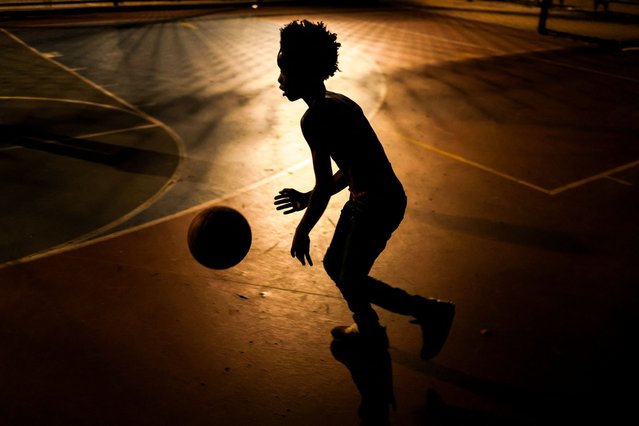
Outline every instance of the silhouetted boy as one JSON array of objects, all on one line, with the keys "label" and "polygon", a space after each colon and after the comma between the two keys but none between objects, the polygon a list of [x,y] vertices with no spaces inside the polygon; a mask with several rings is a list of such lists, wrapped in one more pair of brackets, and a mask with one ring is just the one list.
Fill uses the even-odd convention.
[{"label": "silhouetted boy", "polygon": [[[325,270],[338,287],[353,314],[354,325],[335,327],[331,332],[335,339],[355,339],[372,347],[388,348],[388,338],[371,303],[396,313],[416,317],[413,322],[421,325],[423,337],[422,358],[429,359],[438,354],[448,336],[456,307],[450,302],[410,295],[401,289],[394,288],[368,275],[375,261],[404,217],[407,201],[403,187],[396,175],[377,136],[359,106],[349,98],[326,90],[324,82],[338,70],[338,49],[340,45],[335,34],[328,31],[322,22],[314,23],[305,20],[291,22],[282,28],[277,62],[281,72],[278,81],[285,97],[292,101],[303,99],[308,107],[301,121],[302,132],[311,150],[315,181],[313,190],[305,194],[289,188],[283,189],[275,198],[276,209],[288,214],[306,209],[296,229],[290,253],[304,265],[308,262],[312,266],[309,234],[324,212],[331,196],[348,187],[350,196],[342,211],[332,240],[324,258]],[[331,159],[339,169],[333,174]]]}]

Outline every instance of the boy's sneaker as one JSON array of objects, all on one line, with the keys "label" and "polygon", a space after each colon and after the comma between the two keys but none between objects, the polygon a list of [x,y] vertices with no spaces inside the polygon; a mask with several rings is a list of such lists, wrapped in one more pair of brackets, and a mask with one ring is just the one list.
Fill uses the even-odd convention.
[{"label": "boy's sneaker", "polygon": [[333,338],[337,340],[348,340],[357,341],[361,343],[368,343],[380,348],[387,349],[389,344],[386,330],[383,326],[378,326],[364,332],[361,332],[357,324],[354,323],[348,326],[340,326],[334,327],[331,331]]},{"label": "boy's sneaker", "polygon": [[416,319],[411,321],[411,323],[420,325],[422,330],[423,344],[420,355],[422,359],[429,360],[435,357],[442,349],[446,341],[450,331],[455,313],[455,304],[449,301],[433,299],[426,299],[422,307],[415,315]]}]

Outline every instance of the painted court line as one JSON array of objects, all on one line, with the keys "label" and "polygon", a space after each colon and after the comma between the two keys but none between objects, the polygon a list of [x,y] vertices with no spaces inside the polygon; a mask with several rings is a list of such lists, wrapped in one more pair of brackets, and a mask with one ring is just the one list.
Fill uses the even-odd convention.
[{"label": "painted court line", "polygon": [[549,192],[552,196],[560,193],[586,184],[603,178],[609,178],[613,180],[617,180],[614,178],[610,178],[610,174],[611,175],[627,170],[634,167],[639,166],[639,160],[626,164],[603,172],[571,183],[561,187],[555,189]]},{"label": "painted court line", "polygon": [[[124,133],[134,132],[151,128],[160,127],[156,124],[152,123],[150,124],[137,126],[133,127],[101,132],[71,136],[67,137],[70,139],[86,139]],[[6,148],[0,148],[0,151],[6,151],[16,149],[24,149],[24,146],[13,145],[15,146],[4,147]],[[48,141],[44,139],[36,138],[30,138],[33,139],[49,142],[57,142],[55,141]]]},{"label": "painted court line", "polygon": [[[0,100],[14,100],[42,102],[56,102],[63,103],[84,105],[107,109],[119,111],[129,114],[135,113],[127,109],[113,105],[73,99],[55,98],[42,97],[20,96],[0,96]],[[141,130],[161,126],[157,123],[149,123],[151,124],[142,125],[134,127],[89,134],[74,136],[70,136],[70,138],[86,138],[102,136],[119,133]],[[25,147],[13,145],[8,147],[0,148],[0,151],[5,151],[17,149],[22,149]]]},{"label": "painted court line", "polygon": [[[291,172],[310,164],[311,159],[307,159],[230,193],[180,212],[111,234],[100,237],[94,238],[133,217],[153,203],[165,192],[165,188],[170,187],[179,176],[178,172],[168,181],[164,188],[147,202],[115,221],[84,235],[49,249],[1,264],[0,269],[13,265],[24,263],[76,249],[127,234],[171,220],[219,203],[260,187]],[[180,171],[184,156],[184,144],[180,137],[169,127],[130,104],[67,67],[49,58],[43,57],[76,76],[85,83],[110,96],[134,112],[146,118],[150,122],[165,129],[170,135],[174,137],[180,150],[181,165],[177,167]],[[36,54],[42,56],[38,51],[4,29],[0,29],[4,33]],[[25,97],[22,99],[37,99],[39,98]],[[115,109],[122,109],[115,106],[111,107]]]},{"label": "painted court line", "polygon": [[[219,203],[260,187],[282,176],[309,164],[310,159],[296,164],[223,196],[180,212],[115,233],[92,239],[93,237],[102,233],[135,215],[139,210],[132,212],[116,223],[108,225],[76,239],[53,248],[9,262],[0,265],[0,269],[15,264],[22,263],[57,254],[111,239],[162,223],[194,212]],[[609,178],[609,175],[639,165],[639,160],[625,165],[555,189],[550,190],[501,172],[494,169],[413,139],[402,137],[406,141],[444,156],[530,188],[549,195],[555,195],[562,192],[588,183],[601,178]],[[79,74],[73,69],[69,68],[31,47],[4,29],[0,30],[38,55],[48,60],[74,75],[92,87],[108,95],[122,104],[128,109],[134,111],[144,117],[157,126],[161,126],[176,139],[182,155],[184,147],[180,138],[172,129],[110,92]],[[545,59],[532,58],[553,65],[565,67],[635,82],[639,82],[638,80],[583,67],[575,66]],[[497,54],[510,54],[510,52],[489,48],[468,43],[445,40],[449,43],[473,47],[483,51],[491,51]],[[111,106],[115,109],[122,109],[117,107]]]},{"label": "painted court line", "polygon": [[606,176],[605,178],[621,184],[624,185],[629,186],[633,186],[633,183],[617,178],[610,176]]},{"label": "painted court line", "polygon": [[257,189],[266,184],[310,164],[312,159],[307,159],[241,188],[235,191],[217,198],[173,214],[133,227],[124,230],[100,237],[94,238],[93,237],[107,231],[114,226],[110,224],[75,239],[43,251],[26,256],[0,264],[0,269],[14,265],[21,264],[88,246],[112,239],[160,224],[201,210],[211,206],[216,205],[250,191]]},{"label": "painted court line", "polygon": [[399,136],[408,142],[444,156],[474,167],[485,171],[511,181],[547,194],[551,194],[551,191],[539,186],[517,178],[513,176],[500,172],[497,170],[473,161],[469,160],[457,155],[440,149],[428,144],[409,138],[403,136]]},{"label": "painted court line", "polygon": [[[120,134],[128,132],[135,132],[141,130],[158,127],[158,124],[150,124],[115,130],[82,135],[66,137],[62,140],[85,139],[95,138],[109,135]],[[27,136],[26,139],[45,143],[51,145],[64,145],[64,142],[58,140],[54,140],[30,136]],[[2,148],[0,151],[5,151],[11,149],[23,149],[26,147],[20,146],[10,146],[12,147]],[[75,149],[87,152],[96,152],[95,150],[76,146]]]},{"label": "painted court line", "polygon": [[[106,231],[117,226],[133,217],[159,200],[178,180],[184,167],[185,149],[185,144],[179,135],[171,128],[159,120],[151,116],[113,93],[112,93],[78,73],[72,69],[40,52],[15,35],[4,29],[0,28],[0,32],[16,42],[37,56],[46,60],[70,74],[74,76],[87,85],[112,99],[122,106],[100,104],[88,101],[66,100],[57,99],[59,102],[82,103],[89,105],[96,105],[117,110],[123,111],[134,114],[157,126],[161,127],[174,142],[177,148],[179,156],[178,164],[174,173],[156,193],[140,205],[116,220],[84,236],[78,238],[84,241],[92,236]],[[28,97],[0,97],[0,99],[45,100],[48,98]],[[17,259],[19,260],[0,265],[0,269],[10,264],[21,263],[22,259]],[[34,254],[37,257],[47,256],[48,250],[43,252]],[[33,256],[27,256],[26,260]]]},{"label": "painted court line", "polygon": [[[556,195],[563,192],[603,178],[619,181],[619,183],[632,185],[633,184],[610,177],[610,175],[639,165],[639,160],[568,184],[554,189],[547,189],[542,187],[507,174],[492,168],[440,149],[433,146],[404,136],[399,137],[413,144],[447,157],[490,173],[500,177],[517,183],[543,193],[550,195]],[[617,79],[628,81],[635,83],[639,83],[639,79],[629,77],[610,73],[594,69],[541,58],[537,58],[533,56],[531,59],[552,65]],[[463,42],[442,39],[442,41],[492,52],[496,54],[507,55],[513,53],[504,50]],[[427,36],[433,39],[440,39],[439,37],[433,36]]]},{"label": "painted court line", "polygon": [[87,134],[76,136],[76,138],[88,138],[106,136],[115,134],[133,132],[146,129],[158,127],[160,126],[156,123],[152,123],[150,124],[137,126],[128,128],[118,129],[102,132]]},{"label": "painted court line", "polygon": [[[81,100],[65,98],[33,97],[35,96],[0,96],[0,100],[23,100],[30,101],[53,102],[65,103],[92,106],[107,109],[119,111],[131,114],[139,115],[136,111],[132,111],[132,110],[128,108],[124,108],[116,105],[105,104],[96,102]],[[147,119],[147,121],[153,121]]]},{"label": "painted court line", "polygon": [[460,156],[443,150],[433,146],[414,139],[403,136],[398,137],[410,143],[449,158],[490,173],[505,179],[519,184],[549,195],[553,196],[561,193],[587,184],[597,180],[605,178],[616,181],[620,183],[632,186],[632,183],[611,177],[611,175],[639,166],[639,160],[628,163],[623,165],[570,183],[554,189],[547,189],[542,187],[515,177],[479,163],[464,158]]}]

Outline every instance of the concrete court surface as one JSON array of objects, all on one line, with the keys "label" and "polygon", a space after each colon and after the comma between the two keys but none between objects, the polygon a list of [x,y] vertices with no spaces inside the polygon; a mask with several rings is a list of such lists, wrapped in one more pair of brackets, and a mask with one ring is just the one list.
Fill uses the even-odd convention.
[{"label": "concrete court surface", "polygon": [[[395,425],[519,425],[576,424],[587,419],[614,425],[633,410],[636,373],[633,339],[637,322],[638,89],[636,56],[496,25],[433,15],[420,9],[328,10],[286,8],[247,17],[238,13],[121,28],[91,27],[2,31],[3,49],[14,62],[3,70],[2,125],[14,132],[2,141],[3,204],[3,233],[38,255],[17,257],[7,248],[0,274],[0,375],[1,424],[176,424],[282,425],[357,424],[358,395],[346,368],[331,357],[329,328],[350,321],[349,312],[321,268],[321,258],[345,195],[336,197],[312,236],[315,268],[298,267],[286,253],[297,218],[280,216],[272,207],[272,196],[285,185],[309,190],[313,178],[300,137],[292,129],[301,109],[280,97],[273,81],[278,26],[299,16],[325,20],[343,41],[343,76],[328,84],[358,99],[370,117],[410,195],[407,217],[373,270],[375,275],[411,292],[454,300],[459,310],[445,350],[430,363],[418,359],[419,331],[404,318],[380,311],[389,332],[398,410],[391,419]],[[225,271],[209,271],[192,261],[184,240],[192,215],[211,204],[226,204],[242,211],[253,226],[253,249],[240,265]],[[20,229],[30,226],[20,208],[35,212],[30,227],[48,220],[50,251],[37,245],[39,232],[20,238]],[[163,58],[146,68],[148,46],[162,46]],[[198,40],[213,58],[189,53],[187,46]],[[174,77],[175,64],[192,77],[187,83]],[[197,101],[186,115],[174,109]],[[110,112],[97,121],[95,108]],[[34,205],[28,190],[39,190]],[[27,132],[24,123],[39,123]],[[205,72],[218,63],[214,76]]]}]

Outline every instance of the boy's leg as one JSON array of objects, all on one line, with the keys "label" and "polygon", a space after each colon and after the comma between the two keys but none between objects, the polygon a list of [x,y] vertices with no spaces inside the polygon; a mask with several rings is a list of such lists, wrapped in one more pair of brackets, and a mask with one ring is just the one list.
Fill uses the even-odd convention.
[{"label": "boy's leg", "polygon": [[375,260],[385,246],[386,240],[376,239],[361,216],[357,214],[355,205],[353,201],[348,201],[342,210],[333,238],[324,258],[324,266],[328,274],[338,287],[353,314],[353,318],[360,332],[365,334],[379,333],[381,328],[377,314],[371,305],[366,287],[369,272]]},{"label": "boy's leg", "polygon": [[455,304],[449,301],[428,298],[416,295],[411,295],[402,289],[396,288],[369,276],[366,286],[370,302],[389,311],[399,314],[416,317],[410,322],[421,326],[423,342],[420,356],[424,359],[432,359],[441,351],[448,337],[455,314]]},{"label": "boy's leg", "polygon": [[324,260],[324,266],[331,277],[337,284],[353,314],[356,327],[337,327],[334,331],[334,335],[344,335],[355,332],[374,333],[381,334],[378,317],[371,305],[372,303],[394,313],[415,317],[414,323],[421,325],[424,342],[420,356],[425,359],[431,359],[440,352],[448,336],[455,312],[455,305],[451,302],[411,295],[401,289],[393,287],[368,275],[376,259],[384,249],[389,238],[400,222],[373,220],[369,217],[361,217],[361,211],[357,211],[353,202],[349,202],[343,209],[332,241]]}]

